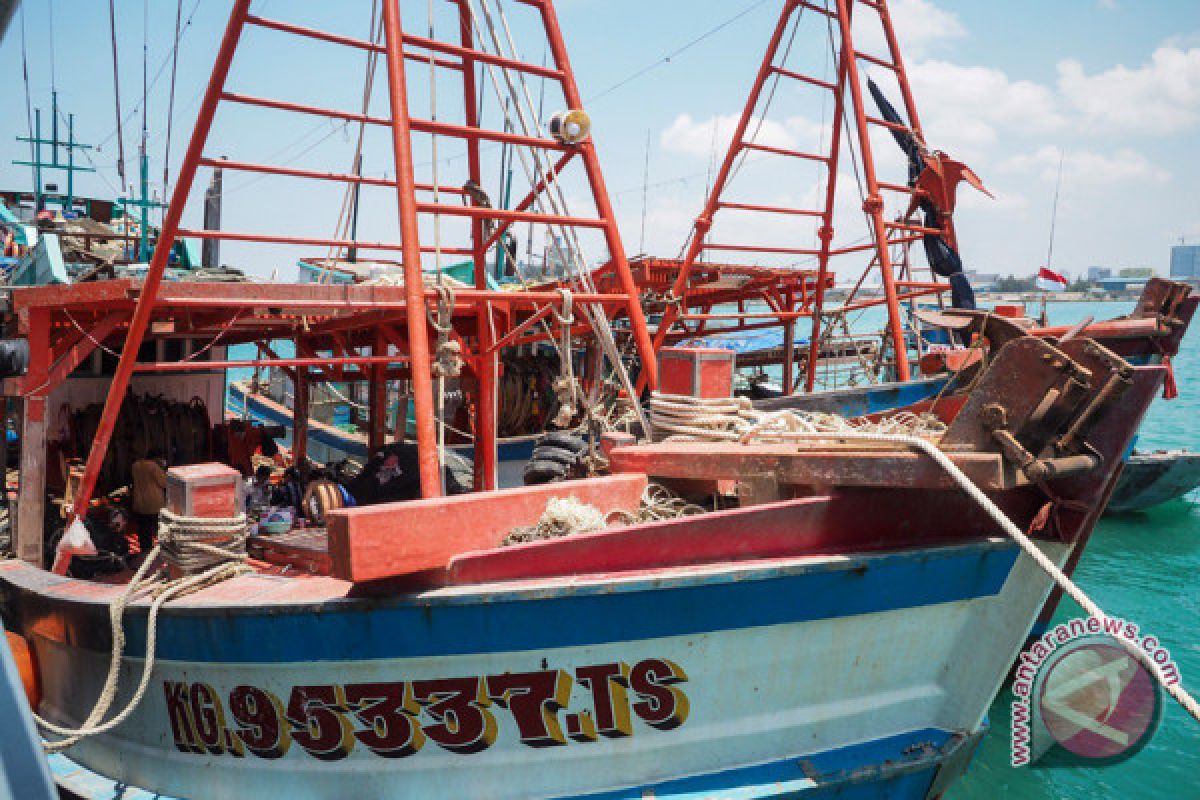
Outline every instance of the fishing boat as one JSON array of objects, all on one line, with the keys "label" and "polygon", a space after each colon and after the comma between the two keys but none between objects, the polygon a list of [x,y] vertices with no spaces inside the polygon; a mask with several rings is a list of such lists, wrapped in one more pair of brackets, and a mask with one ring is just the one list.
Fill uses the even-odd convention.
[{"label": "fishing boat", "polygon": [[[1095,525],[1141,417],[1167,377],[1163,365],[1136,365],[1082,335],[1057,343],[1023,334],[992,354],[976,381],[919,417],[813,431],[799,414],[744,419],[726,363],[711,372],[700,351],[682,349],[691,369],[661,369],[623,249],[553,3],[456,3],[449,20],[401,21],[399,4],[387,1],[364,39],[252,14],[249,0],[235,0],[146,277],[9,289],[4,334],[29,344],[29,367],[3,379],[0,392],[20,405],[21,451],[15,522],[16,559],[0,562],[0,606],[64,789],[88,798],[137,791],[193,800],[285,792],[300,798],[380,797],[613,798],[698,796],[940,798],[964,771],[986,728],[986,712],[1054,581],[1046,569],[1066,562]],[[87,461],[73,473],[57,567],[69,566],[93,501],[134,374],[175,377],[163,390],[176,397],[192,373],[270,367],[291,370],[296,391],[293,447],[304,454],[311,383],[368,380],[368,441],[383,445],[389,383],[411,381],[420,499],[330,510],[323,526],[284,539],[247,528],[236,472],[217,462],[170,469],[157,546],[136,571],[93,582],[45,569],[46,398],[102,343],[120,353]],[[377,285],[166,283],[163,279],[176,237],[330,246],[326,239],[179,227],[198,169],[212,166],[305,179],[379,182],[395,192],[401,243],[353,241],[355,248],[400,249],[402,272]],[[653,392],[652,415],[635,405],[639,435],[605,429],[591,478],[498,491],[496,371],[505,347],[578,338],[596,342],[606,376],[630,396],[636,379]],[[355,120],[389,130],[395,152],[393,180],[210,158],[203,153],[221,103]],[[239,45],[257,35],[361,50],[387,74],[387,117],[235,93],[226,84]],[[496,237],[483,223],[551,226],[570,242],[591,229],[608,247],[622,291],[594,292],[578,245],[568,257],[579,284],[565,291],[452,290],[422,266],[456,249],[483,263]],[[437,201],[445,175],[419,182],[413,152],[421,136],[466,142],[468,179],[478,179],[480,142],[511,142],[536,164],[527,198],[510,211]],[[445,496],[437,409],[456,358],[465,362],[475,426],[475,493]],[[463,121],[417,116],[409,62],[455,73],[462,83]],[[181,337],[260,346],[255,359],[191,360],[162,344]],[[528,75],[545,79],[566,105],[543,130],[520,84]],[[557,200],[567,167],[580,171],[596,216],[572,216]],[[465,245],[428,244],[420,222],[437,215],[468,220]],[[835,1],[822,14],[848,32],[852,5],[893,31],[887,2]],[[479,125],[480,73],[514,113],[503,130]],[[504,31],[540,29],[549,57],[544,67],[525,61]],[[720,437],[664,438],[666,409]],[[862,102],[854,49],[839,52],[848,92]],[[270,342],[293,341],[296,355],[279,357]],[[628,372],[624,351],[638,353],[638,379]],[[247,539],[272,558],[248,560]]]},{"label": "fishing boat", "polygon": [[1123,513],[1144,511],[1185,497],[1200,487],[1200,454],[1186,450],[1159,450],[1151,452],[1136,451],[1126,459],[1123,471],[1108,506],[1108,513]]}]

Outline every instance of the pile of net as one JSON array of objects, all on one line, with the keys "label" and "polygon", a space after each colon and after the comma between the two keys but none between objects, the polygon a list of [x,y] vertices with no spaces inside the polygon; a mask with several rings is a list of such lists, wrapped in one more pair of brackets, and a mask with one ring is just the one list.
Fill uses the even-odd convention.
[{"label": "pile of net", "polygon": [[737,442],[752,431],[757,442],[769,442],[772,434],[800,433],[815,434],[864,433],[917,436],[934,440],[940,439],[947,430],[946,424],[932,414],[900,411],[874,418],[848,418],[826,412],[804,411],[763,412],[754,409],[749,398],[707,399],[657,393],[649,400],[655,441],[722,441]]},{"label": "pile of net", "polygon": [[684,500],[660,485],[650,484],[644,493],[637,512],[618,510],[605,513],[594,506],[582,502],[577,497],[553,498],[548,502],[546,509],[536,524],[514,528],[504,540],[501,546],[508,546],[594,532],[613,526],[652,522],[705,513],[705,509]]}]

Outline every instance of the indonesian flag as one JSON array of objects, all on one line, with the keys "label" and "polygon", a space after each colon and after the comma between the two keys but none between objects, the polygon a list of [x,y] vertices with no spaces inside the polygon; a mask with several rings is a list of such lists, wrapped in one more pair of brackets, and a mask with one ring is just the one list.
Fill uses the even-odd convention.
[{"label": "indonesian flag", "polygon": [[1068,286],[1069,282],[1067,278],[1060,274],[1043,267],[1039,271],[1036,281],[1039,288],[1044,291],[1064,291]]}]

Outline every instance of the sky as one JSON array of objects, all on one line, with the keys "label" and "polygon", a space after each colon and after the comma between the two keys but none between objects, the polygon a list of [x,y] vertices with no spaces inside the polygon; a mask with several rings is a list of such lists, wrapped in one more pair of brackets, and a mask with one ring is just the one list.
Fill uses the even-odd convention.
[{"label": "sky", "polygon": [[[1200,125],[1200,5],[1193,0],[891,0],[901,44],[928,143],[971,166],[996,197],[993,201],[964,186],[956,219],[966,267],[984,273],[1029,275],[1047,262],[1059,167],[1063,174],[1051,266],[1076,276],[1091,266],[1167,268],[1170,247],[1182,238],[1200,245],[1200,162],[1194,147]],[[677,255],[703,202],[715,163],[721,160],[782,5],[781,0],[559,0],[556,6],[628,253]],[[51,88],[58,89],[60,111],[74,113],[78,139],[100,146],[89,154],[99,172],[79,178],[80,191],[104,198],[118,194],[114,88],[107,3],[96,0],[27,0],[0,46],[0,69],[9,79],[9,111],[0,130],[0,186],[28,188],[29,170],[8,163],[28,156],[22,84],[22,27],[32,104],[48,110]],[[358,109],[364,93],[365,60],[361,53],[252,29],[245,35],[230,77],[230,90],[344,109]],[[148,63],[147,137],[152,186],[162,195],[176,3],[169,0],[115,0],[127,174],[134,177],[141,125],[143,41]],[[222,106],[206,154],[347,173],[358,142],[355,127],[276,111]],[[227,176],[226,228],[325,237],[337,232],[344,195],[333,185],[233,173]],[[182,0],[183,33],[179,41],[168,175],[173,184],[231,4],[229,0]],[[791,149],[828,148],[831,117],[827,95],[784,82],[755,114],[758,142]],[[726,192],[726,200],[813,208],[823,196],[824,168],[751,156]],[[255,0],[254,12],[366,39],[369,35],[372,0]],[[721,212],[711,240],[809,248],[816,232],[795,219]],[[462,106],[458,77],[443,74],[431,82],[426,64],[409,62],[409,85],[418,114],[455,122]],[[827,26],[809,13],[792,36],[788,67],[828,78],[832,62]],[[421,135],[415,143],[420,179],[460,186],[465,168],[461,144]],[[316,251],[225,245],[222,259],[261,275],[289,276],[293,259]],[[843,159],[838,176],[838,242],[858,242],[863,225],[855,159]],[[373,241],[396,242],[394,194],[365,190],[360,232]],[[405,26],[416,33],[455,34],[445,1],[401,0]],[[526,8],[505,0],[521,58],[540,64],[546,47]],[[884,131],[871,135],[880,180],[899,183],[906,177],[902,156]],[[364,172],[394,175],[386,132],[372,129],[363,138]],[[582,174],[563,177],[564,195],[573,210],[587,217],[593,210]],[[861,51],[885,55],[883,38],[863,10],[854,29]],[[501,193],[501,149],[488,147],[484,157],[485,188],[497,199]],[[461,229],[424,222],[421,241],[452,243]],[[483,74],[484,124],[499,125],[500,106]],[[197,225],[204,171],[194,185],[184,224]],[[372,113],[387,112],[382,71],[370,94]],[[900,94],[887,71],[866,65],[896,103]],[[543,119],[566,103],[552,90],[541,103]],[[603,256],[604,243],[593,238],[584,244],[592,261]],[[854,275],[862,264],[837,264],[842,277]],[[516,162],[516,194],[528,183]],[[542,88],[535,80],[529,86],[534,103]]]}]

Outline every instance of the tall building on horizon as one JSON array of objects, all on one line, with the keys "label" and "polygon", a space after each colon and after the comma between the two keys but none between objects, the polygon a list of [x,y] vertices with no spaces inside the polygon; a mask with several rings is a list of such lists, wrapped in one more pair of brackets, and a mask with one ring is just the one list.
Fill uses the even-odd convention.
[{"label": "tall building on horizon", "polygon": [[1170,274],[1172,279],[1200,279],[1200,245],[1177,245],[1172,248]]}]

